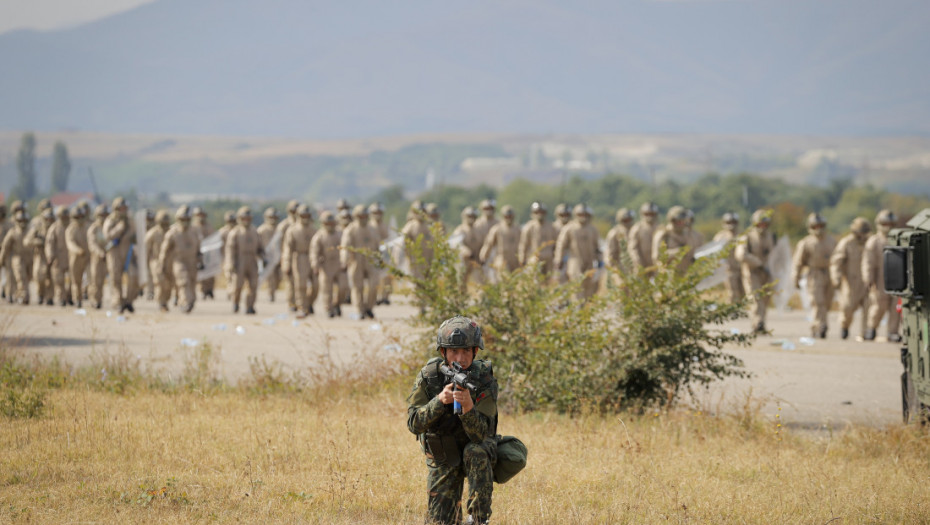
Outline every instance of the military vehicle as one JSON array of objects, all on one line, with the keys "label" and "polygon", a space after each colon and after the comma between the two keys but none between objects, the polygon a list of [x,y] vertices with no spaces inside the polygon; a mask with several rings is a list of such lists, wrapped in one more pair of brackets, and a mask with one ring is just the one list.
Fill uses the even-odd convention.
[{"label": "military vehicle", "polygon": [[930,257],[930,207],[920,212],[907,223],[908,227],[892,230],[888,237],[888,244],[884,250],[884,286],[886,293],[900,297],[903,318],[902,329],[904,346],[901,350],[901,358],[904,369],[901,379],[903,416],[905,422],[918,421],[924,424],[930,422]]}]

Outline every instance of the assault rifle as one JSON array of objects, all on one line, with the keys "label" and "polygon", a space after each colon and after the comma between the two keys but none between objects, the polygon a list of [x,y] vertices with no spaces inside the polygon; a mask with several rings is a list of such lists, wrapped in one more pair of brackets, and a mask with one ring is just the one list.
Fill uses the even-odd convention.
[{"label": "assault rifle", "polygon": [[[440,364],[440,372],[450,380],[454,385],[453,390],[460,388],[467,389],[473,392],[477,390],[477,386],[472,381],[470,374],[457,362],[452,362],[450,367],[444,364]],[[458,401],[454,401],[454,414],[462,414],[462,409],[461,405]]]}]

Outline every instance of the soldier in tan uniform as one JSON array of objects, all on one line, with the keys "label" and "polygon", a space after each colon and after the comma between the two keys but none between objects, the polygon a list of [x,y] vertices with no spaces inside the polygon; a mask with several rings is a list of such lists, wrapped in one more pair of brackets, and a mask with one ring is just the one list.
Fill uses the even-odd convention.
[{"label": "soldier in tan uniform", "polygon": [[836,246],[836,241],[833,236],[826,232],[826,221],[819,213],[811,213],[808,217],[807,222],[809,234],[796,245],[793,260],[793,278],[796,289],[800,289],[800,280],[806,268],[807,274],[807,289],[812,301],[812,322],[811,331],[813,337],[826,338],[828,327],[828,313],[833,300],[834,290],[829,276],[830,258]]},{"label": "soldier in tan uniform", "polygon": [[[369,205],[370,224],[378,231],[379,247],[387,241],[390,236],[390,228],[384,220],[384,206],[379,202]],[[392,291],[392,275],[381,267],[378,271],[378,287],[375,304],[378,305],[390,305],[390,295]]]},{"label": "soldier in tan uniform", "polygon": [[[349,288],[347,271],[343,268],[340,272],[337,282],[337,294],[341,304],[351,305],[351,288]],[[337,228],[341,238],[342,232],[352,223],[351,210],[344,208],[339,208],[337,212],[338,227]],[[337,206],[348,205],[346,199],[341,199]]]},{"label": "soldier in tan uniform", "polygon": [[658,206],[652,202],[646,202],[641,205],[640,210],[640,221],[633,225],[629,232],[628,243],[628,251],[635,270],[651,267],[655,263],[652,259],[652,250],[653,240],[658,227],[656,221],[659,210]]},{"label": "soldier in tan uniform", "polygon": [[72,220],[65,232],[65,237],[68,253],[71,290],[71,296],[79,308],[83,305],[84,294],[83,289],[83,280],[90,258],[89,247],[85,222],[85,207],[77,206],[74,210]]},{"label": "soldier in tan uniform", "polygon": [[308,315],[314,313],[313,305],[316,300],[319,288],[317,279],[312,270],[310,258],[310,244],[317,231],[313,223],[311,210],[306,204],[300,204],[297,210],[298,222],[290,226],[287,231],[283,246],[283,252],[287,253],[291,273],[294,277],[295,291],[295,300],[298,310],[298,318],[304,318]]},{"label": "soldier in tan uniform", "polygon": [[[378,232],[368,224],[368,213],[364,205],[357,205],[353,211],[354,221],[342,232],[341,243],[342,249],[340,257],[342,266],[346,269],[352,292],[352,299],[358,311],[360,319],[374,318],[372,309],[375,299],[377,280],[377,271],[369,257],[365,252],[372,253],[378,253]],[[361,253],[355,252],[348,248],[362,251]]]},{"label": "soldier in tan uniform", "polygon": [[280,232],[281,252],[281,275],[285,285],[285,292],[287,299],[289,311],[297,312],[297,305],[295,293],[295,283],[293,270],[290,266],[290,261],[285,253],[284,240],[286,236],[287,229],[299,222],[297,215],[297,210],[300,204],[297,200],[292,200],[287,203],[286,208],[287,216],[277,224],[276,231]]},{"label": "soldier in tan uniform", "polygon": [[29,304],[30,299],[29,292],[29,282],[30,278],[29,265],[33,257],[33,248],[26,243],[29,216],[23,208],[13,214],[13,227],[7,231],[0,245],[0,259],[7,262],[9,270],[8,279],[15,280],[16,285],[12,289],[15,296],[11,295],[7,298],[25,305]]},{"label": "soldier in tan uniform", "polygon": [[557,232],[554,226],[547,219],[548,211],[545,205],[539,202],[534,202],[531,206],[531,220],[526,223],[521,230],[518,252],[518,262],[520,266],[535,264],[539,263],[542,275],[548,277],[552,270]]},{"label": "soldier in tan uniform", "polygon": [[655,232],[651,256],[654,265],[662,265],[661,253],[664,249],[668,263],[677,256],[682,256],[675,269],[680,273],[684,273],[693,264],[695,250],[692,244],[688,229],[688,217],[687,210],[681,206],[672,206],[667,213],[667,224]]},{"label": "soldier in tan uniform", "polygon": [[70,210],[65,206],[61,205],[55,210],[56,220],[46,231],[45,250],[54,291],[55,302],[64,307],[73,304],[70,297],[71,293],[68,279],[69,259],[67,241],[65,233],[71,221]]},{"label": "soldier in tan uniform", "polygon": [[896,298],[884,293],[883,248],[887,243],[887,237],[891,229],[895,226],[897,219],[893,212],[889,210],[881,210],[876,217],[876,224],[877,232],[866,241],[862,263],[862,273],[865,285],[869,294],[868,326],[865,336],[865,340],[874,340],[879,325],[887,312],[888,316],[887,328],[888,342],[901,342],[901,336],[899,330],[901,315],[895,308]]},{"label": "soldier in tan uniform", "polygon": [[252,222],[251,208],[244,206],[239,209],[237,214],[238,224],[228,235],[226,246],[227,262],[227,273],[234,277],[233,302],[234,306],[233,311],[238,312],[240,299],[243,287],[246,283],[249,288],[245,299],[246,309],[246,314],[256,314],[254,307],[257,293],[258,277],[258,262],[264,255],[264,251]]},{"label": "soldier in tan uniform", "polygon": [[594,295],[597,291],[598,283],[594,275],[594,266],[596,262],[600,266],[603,260],[599,245],[599,235],[596,229],[590,222],[592,211],[584,204],[577,204],[574,209],[575,220],[560,230],[555,249],[555,261],[559,270],[564,263],[568,279],[575,279],[583,275],[582,287],[579,293],[579,298],[586,299]]},{"label": "soldier in tan uniform", "polygon": [[324,211],[320,217],[323,227],[313,237],[311,241],[310,258],[312,271],[319,280],[323,304],[330,318],[341,316],[341,309],[338,297],[334,296],[334,285],[340,273],[341,266],[339,246],[341,241],[341,235],[336,228],[337,221],[334,215],[328,211]]},{"label": "soldier in tan uniform", "polygon": [[493,251],[495,251],[494,259],[491,265],[495,269],[497,279],[501,278],[503,274],[515,271],[520,265],[518,252],[521,230],[515,221],[515,213],[511,205],[505,205],[502,209],[502,220],[492,227],[485,238],[480,254],[481,262],[488,263]]},{"label": "soldier in tan uniform", "polygon": [[723,228],[713,238],[714,241],[726,241],[730,246],[730,251],[725,261],[727,276],[726,286],[729,293],[730,301],[735,303],[743,299],[745,295],[742,282],[741,267],[740,263],[736,260],[734,243],[737,241],[738,233],[739,219],[738,214],[731,212],[727,212],[722,216]]},{"label": "soldier in tan uniform", "polygon": [[[556,231],[556,240],[562,229],[570,223],[572,217],[571,210],[565,203],[560,203],[555,208],[555,221],[553,222],[553,226]],[[563,259],[560,272],[558,270],[558,283],[563,284],[568,281],[565,264],[567,261]],[[559,266],[558,261],[554,261],[554,266]]]},{"label": "soldier in tan uniform", "polygon": [[[138,274],[129,257],[130,248],[136,241],[136,234],[128,213],[128,207],[123,197],[115,197],[112,206],[112,212],[103,223],[103,232],[108,245],[106,255],[108,272],[110,277],[111,301],[114,309],[118,308],[121,313],[125,311],[134,312],[133,302],[138,293]],[[126,274],[126,283],[124,287],[123,278]]]},{"label": "soldier in tan uniform", "polygon": [[689,240],[689,244],[693,247],[695,251],[705,243],[705,238],[701,233],[694,229],[695,215],[694,211],[688,208],[686,211],[687,216],[686,233]]},{"label": "soldier in tan uniform", "polygon": [[[173,277],[170,266],[159,262],[164,239],[170,227],[170,216],[166,210],[158,210],[155,218],[156,226],[148,230],[145,237],[146,255],[148,261],[149,279],[154,284],[153,299],[157,299],[162,311],[167,311],[167,302],[174,287]],[[165,294],[164,302],[160,299]]]},{"label": "soldier in tan uniform", "polygon": [[100,309],[102,305],[102,300],[105,281],[107,275],[106,256],[106,249],[107,243],[103,229],[104,222],[109,215],[109,210],[105,204],[99,204],[95,209],[94,220],[87,230],[87,235],[90,258],[88,271],[89,283],[89,298],[93,299],[94,308]]},{"label": "soldier in tan uniform", "polygon": [[440,233],[445,237],[446,231],[446,227],[441,219],[441,215],[439,207],[436,203],[430,203],[426,205],[425,210],[431,224],[437,225]]},{"label": "soldier in tan uniform", "polygon": [[498,223],[498,219],[495,218],[496,208],[496,202],[492,199],[486,199],[481,202],[479,207],[482,215],[477,219],[474,225],[475,232],[483,246],[492,227]]},{"label": "soldier in tan uniform", "polygon": [[462,235],[462,240],[459,249],[462,279],[461,288],[463,292],[467,289],[467,285],[473,273],[476,277],[478,284],[485,282],[480,261],[480,253],[482,246],[474,225],[478,216],[477,210],[471,206],[466,206],[461,213],[462,222],[453,230],[453,235]]},{"label": "soldier in tan uniform", "polygon": [[[175,214],[176,224],[165,233],[158,259],[159,274],[170,273],[180,296],[179,303],[184,313],[189,313],[193,310],[196,299],[196,285],[201,239],[192,226],[191,209],[186,205],[180,207]],[[167,308],[168,295],[162,292],[159,298],[161,302],[160,306],[164,312]]]},{"label": "soldier in tan uniform", "polygon": [[429,228],[427,217],[421,203],[415,201],[411,206],[409,213],[410,218],[402,229],[401,234],[405,239],[405,244],[414,244],[419,245],[422,261],[413,259],[409,250],[407,252],[407,256],[411,273],[415,278],[421,278],[425,276],[431,263],[433,254],[433,239],[432,234]]},{"label": "soldier in tan uniform", "polygon": [[160,279],[156,270],[161,248],[161,244],[167,231],[170,227],[170,217],[166,210],[159,210],[155,215],[154,221],[155,226],[147,230],[144,241],[146,250],[146,254],[148,274],[146,297],[155,300]]},{"label": "soldier in tan uniform", "polygon": [[32,219],[26,238],[26,244],[33,249],[34,254],[32,267],[33,277],[37,287],[37,304],[43,304],[52,305],[54,289],[51,278],[50,267],[47,260],[47,256],[45,248],[47,231],[54,223],[55,217],[50,205],[40,212],[41,216]]},{"label": "soldier in tan uniform", "polygon": [[[191,223],[190,228],[198,238],[198,246],[205,239],[214,233],[204,209],[200,207],[195,207],[192,212],[193,216]],[[214,299],[215,280],[214,276],[200,281],[200,288],[204,299]]]},{"label": "soldier in tan uniform", "polygon": [[760,289],[771,281],[771,273],[768,267],[768,259],[775,246],[774,236],[769,229],[771,219],[769,211],[759,209],[752,216],[753,225],[746,234],[741,237],[735,251],[735,258],[740,263],[744,290],[752,296],[751,320],[755,333],[762,333],[766,331],[765,324],[767,309],[770,293],[763,293]]},{"label": "soldier in tan uniform", "polygon": [[226,211],[224,214],[224,225],[218,230],[221,242],[221,246],[223,273],[226,285],[227,298],[232,298],[234,287],[234,277],[226,273],[226,269],[229,267],[227,257],[226,245],[229,234],[237,226],[236,213],[232,211]]},{"label": "soldier in tan uniform", "polygon": [[[4,258],[0,258],[0,271],[4,272],[6,281],[0,293],[1,298],[8,298],[12,303],[12,292],[10,288],[11,284],[15,286],[15,280],[11,272],[9,261]],[[15,221],[7,219],[7,209],[5,205],[0,202],[0,242],[1,244],[6,235],[14,226],[13,224]]]},{"label": "soldier in tan uniform", "polygon": [[861,310],[862,319],[860,336],[864,338],[867,324],[868,294],[863,281],[862,270],[862,260],[865,244],[871,231],[871,227],[868,221],[862,217],[858,217],[851,222],[850,232],[838,242],[830,258],[830,275],[832,286],[840,291],[841,318],[841,339],[847,339],[856,311]]},{"label": "soldier in tan uniform", "polygon": [[[268,207],[264,213],[264,221],[256,230],[259,235],[262,246],[267,248],[275,233],[279,219],[277,210],[273,207]],[[268,288],[270,302],[274,302],[275,298],[275,294],[280,283],[282,274],[281,269],[280,262],[271,270],[266,279],[266,284]]]},{"label": "soldier in tan uniform", "polygon": [[[629,233],[635,221],[635,213],[627,208],[620,208],[617,212],[615,218],[616,224],[608,233],[606,239],[606,247],[607,251],[606,264],[608,267],[620,269],[620,275],[614,274],[619,280],[622,275],[627,274],[631,269],[627,260]],[[620,281],[615,284],[621,284]]]}]

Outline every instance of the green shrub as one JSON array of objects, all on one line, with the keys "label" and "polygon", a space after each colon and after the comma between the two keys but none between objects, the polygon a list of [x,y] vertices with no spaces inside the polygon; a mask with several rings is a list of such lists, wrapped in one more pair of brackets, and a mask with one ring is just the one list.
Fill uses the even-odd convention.
[{"label": "green shrub", "polygon": [[[624,286],[610,285],[606,291],[585,301],[575,299],[581,279],[561,285],[547,284],[538,267],[526,267],[501,277],[496,283],[480,286],[475,293],[461,293],[457,252],[442,241],[434,245],[434,257],[424,278],[407,277],[395,267],[391,271],[411,282],[413,296],[422,309],[414,322],[423,329],[424,347],[429,349],[421,358],[435,356],[435,330],[443,320],[460,313],[482,324],[486,349],[481,356],[492,361],[501,387],[501,406],[519,410],[553,409],[571,414],[584,410],[610,411],[619,409],[670,406],[695,387],[730,376],[747,376],[739,359],[723,350],[726,345],[751,345],[754,335],[730,332],[723,324],[746,316],[746,303],[731,304],[718,300],[719,294],[699,293],[696,284],[712,273],[724,253],[699,260],[684,273],[674,270],[680,259],[665,257],[653,268],[626,275]],[[408,256],[417,257],[421,252],[417,243],[408,243]],[[608,269],[608,281],[612,282],[616,269]]]}]

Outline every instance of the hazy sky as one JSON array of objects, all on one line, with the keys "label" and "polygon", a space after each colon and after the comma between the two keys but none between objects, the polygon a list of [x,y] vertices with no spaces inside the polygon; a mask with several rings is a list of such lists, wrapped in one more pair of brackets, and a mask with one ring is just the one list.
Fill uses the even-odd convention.
[{"label": "hazy sky", "polygon": [[154,0],[0,0],[0,33],[22,28],[45,30],[71,26],[91,21],[153,1]]}]

